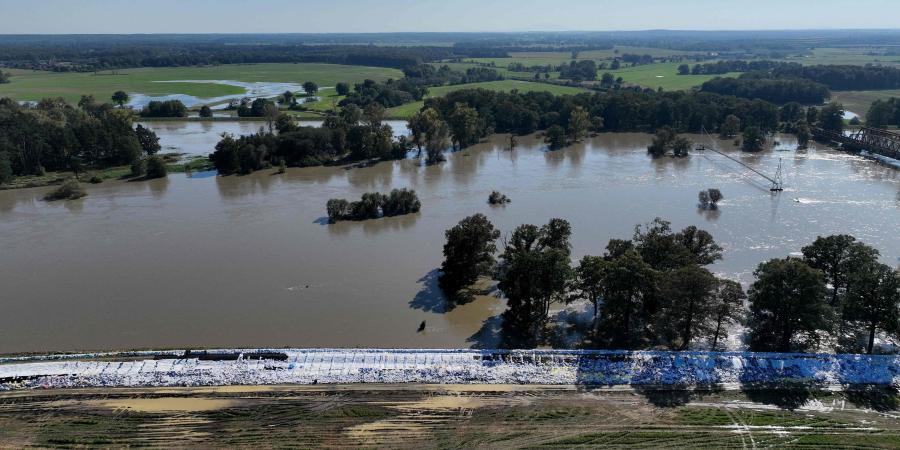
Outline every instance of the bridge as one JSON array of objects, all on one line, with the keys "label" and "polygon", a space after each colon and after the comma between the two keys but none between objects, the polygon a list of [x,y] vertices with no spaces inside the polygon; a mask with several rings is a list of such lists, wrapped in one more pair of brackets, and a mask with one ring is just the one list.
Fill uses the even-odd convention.
[{"label": "bridge", "polygon": [[855,152],[864,151],[895,159],[900,160],[900,135],[885,130],[867,127],[863,127],[858,130],[845,134],[816,127],[812,129],[812,133],[816,140],[824,142],[831,142],[839,144],[842,149]]}]

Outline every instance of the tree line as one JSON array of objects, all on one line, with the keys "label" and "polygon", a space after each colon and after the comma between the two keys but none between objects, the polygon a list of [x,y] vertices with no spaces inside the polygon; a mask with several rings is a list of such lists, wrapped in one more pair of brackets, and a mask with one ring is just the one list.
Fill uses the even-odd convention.
[{"label": "tree line", "polygon": [[803,258],[774,259],[760,264],[754,272],[755,280],[746,293],[738,282],[714,276],[706,267],[722,258],[722,249],[708,232],[691,226],[675,233],[668,222],[659,219],[636,228],[631,239],[610,239],[603,256],[586,256],[574,264],[571,260],[571,225],[563,219],[551,219],[545,226],[520,225],[504,241],[497,260],[499,232],[483,214],[467,217],[446,232],[439,285],[451,303],[467,302],[475,294],[472,285],[481,277],[493,277],[507,301],[501,333],[504,345],[511,347],[532,347],[552,341],[552,327],[548,327],[551,305],[587,300],[594,316],[589,329],[583,330],[584,346],[591,348],[628,349],[668,348],[678,350],[696,349],[701,343],[713,350],[721,350],[729,328],[741,323],[747,327],[750,351],[801,352],[818,350],[825,341],[833,341],[836,351],[874,353],[878,333],[896,333],[900,328],[900,272],[878,261],[878,251],[846,235],[821,237],[802,250]]},{"label": "tree line", "polygon": [[267,116],[270,126],[268,130],[261,129],[258,133],[237,137],[226,135],[218,142],[210,158],[220,175],[243,174],[279,165],[306,167],[353,161],[404,158],[412,145],[405,139],[395,140],[390,126],[384,123],[384,108],[374,102],[363,111],[353,103],[342,107],[339,113],[326,117],[322,127],[300,127],[292,116],[282,113],[273,117]]},{"label": "tree line", "polygon": [[745,150],[761,150],[768,132],[783,131],[797,134],[802,147],[809,139],[812,124],[839,132],[843,127],[843,107],[838,104],[808,108],[793,101],[780,107],[758,98],[753,100],[705,92],[664,92],[629,88],[609,91],[558,96],[545,92],[498,92],[482,89],[463,89],[425,100],[425,106],[408,120],[411,137],[394,140],[389,126],[383,123],[386,110],[375,100],[362,109],[350,101],[325,118],[322,128],[298,127],[294,119],[272,107],[265,116],[269,131],[239,137],[225,136],[210,157],[221,174],[246,173],[275,165],[308,166],[377,159],[401,159],[413,148],[429,164],[442,163],[446,149],[467,147],[493,133],[529,134],[539,130],[546,130],[546,141],[552,150],[582,140],[591,132],[663,132],[649,150],[654,156],[670,152],[680,156],[687,153],[690,143],[677,138],[677,133],[698,133],[704,130],[730,139],[742,133]]},{"label": "tree line", "polygon": [[807,79],[799,78],[780,78],[774,79],[762,77],[755,73],[753,74],[745,74],[738,78],[718,77],[703,83],[701,87],[701,91],[752,99],[760,99],[778,104],[783,104],[789,102],[796,102],[804,104],[820,104],[825,102],[831,95],[827,86]]},{"label": "tree line", "polygon": [[96,42],[84,45],[58,44],[12,44],[0,45],[0,59],[7,67],[64,72],[87,72],[126,68],[149,67],[171,67],[228,64],[273,63],[326,63],[401,68],[458,56],[451,47],[422,46],[314,45],[248,42],[241,45],[230,45],[226,43],[194,43],[187,41],[155,44],[143,43],[132,45],[116,45]]},{"label": "tree line", "polygon": [[728,60],[702,64],[698,64],[690,68],[686,65],[680,66],[678,73],[682,75],[691,74],[723,74],[731,72],[746,72],[756,78],[781,79],[803,79],[823,85],[832,90],[869,90],[892,89],[900,88],[900,69],[889,66],[867,65],[803,65],[798,63],[763,60],[755,61]]},{"label": "tree line", "polygon": [[21,105],[9,98],[0,99],[0,182],[9,182],[13,176],[26,175],[42,175],[46,171],[72,170],[76,175],[83,170],[131,164],[145,155],[154,155],[159,149],[158,139],[152,131],[142,127],[134,128],[130,111],[118,109],[107,103],[97,103],[91,96],[84,96],[76,107],[59,98],[42,100],[33,106]]}]

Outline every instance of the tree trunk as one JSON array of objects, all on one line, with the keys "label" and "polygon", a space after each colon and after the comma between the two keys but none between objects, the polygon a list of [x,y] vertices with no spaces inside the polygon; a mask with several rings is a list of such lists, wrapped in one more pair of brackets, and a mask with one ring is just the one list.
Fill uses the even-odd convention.
[{"label": "tree trunk", "polygon": [[691,337],[691,328],[693,316],[694,302],[692,299],[689,304],[688,314],[685,326],[682,337],[682,343],[681,350],[685,350],[689,348]]},{"label": "tree trunk", "polygon": [[722,318],[720,315],[717,320],[717,324],[713,339],[712,346],[712,350],[715,351],[716,349],[717,344],[719,335],[721,330]]},{"label": "tree trunk", "polygon": [[867,348],[867,354],[872,354],[873,352],[875,335],[876,333],[876,325],[874,322],[870,324],[869,331],[869,336]]}]

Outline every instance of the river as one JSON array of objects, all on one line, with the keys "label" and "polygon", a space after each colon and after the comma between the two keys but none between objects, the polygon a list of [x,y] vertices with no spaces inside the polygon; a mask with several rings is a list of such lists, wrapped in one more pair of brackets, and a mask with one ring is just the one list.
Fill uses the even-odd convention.
[{"label": "river", "polygon": [[[86,187],[90,195],[81,200],[49,203],[40,200],[49,187],[0,192],[0,308],[0,352],[212,346],[375,347],[467,347],[476,333],[505,307],[501,299],[489,296],[444,312],[436,284],[445,230],[467,215],[482,212],[505,234],[521,223],[543,224],[553,217],[567,218],[573,225],[573,257],[601,253],[610,237],[629,238],[635,225],[662,216],[679,228],[693,224],[710,231],[724,248],[724,260],[711,267],[714,272],[749,283],[757,263],[797,252],[818,235],[847,232],[880,249],[884,262],[896,264],[900,255],[900,172],[861,158],[822,148],[796,151],[791,137],[780,135],[781,149],[750,155],[722,146],[744,162],[770,175],[783,159],[786,191],[773,196],[764,180],[722,156],[708,152],[681,159],[650,159],[645,151],[651,137],[643,134],[606,134],[570,148],[548,153],[536,137],[522,137],[516,151],[505,150],[505,135],[449,156],[447,163],[426,167],[413,160],[386,162],[365,168],[318,167],[229,177],[172,175],[166,179],[138,182],[111,181]],[[424,207],[419,214],[361,222],[324,223],[325,202],[332,197],[355,199],[368,190],[386,192],[401,187],[416,189]],[[199,135],[186,131],[203,124],[189,124],[160,135],[162,143],[192,154],[208,154],[219,129]],[[717,212],[696,209],[698,190],[719,187],[725,196]],[[485,202],[491,190],[499,190],[513,200],[504,207],[492,207]],[[428,321],[424,332],[416,332],[422,320]]]}]

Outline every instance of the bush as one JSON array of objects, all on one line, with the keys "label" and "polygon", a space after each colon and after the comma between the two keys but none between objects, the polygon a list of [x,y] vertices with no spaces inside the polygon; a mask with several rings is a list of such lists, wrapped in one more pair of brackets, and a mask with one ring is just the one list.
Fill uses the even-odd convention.
[{"label": "bush", "polygon": [[199,113],[199,117],[204,118],[209,118],[213,117],[213,113],[211,109],[208,105],[203,105],[200,110]]},{"label": "bush", "polygon": [[57,188],[47,194],[44,198],[46,201],[65,200],[72,200],[84,197],[88,194],[83,190],[77,180],[69,179]]},{"label": "bush", "polygon": [[140,177],[144,175],[146,167],[144,161],[141,159],[135,159],[131,165],[131,171],[130,173],[131,177]]},{"label": "bush", "polygon": [[103,182],[103,179],[100,177],[96,175],[93,175],[89,180],[90,183],[94,184],[98,184]]},{"label": "bush", "polygon": [[146,166],[146,178],[148,179],[163,178],[167,176],[167,167],[164,160],[158,156],[152,156],[147,159]]},{"label": "bush", "polygon": [[488,199],[488,203],[492,205],[496,205],[505,204],[512,201],[506,196],[497,191],[492,191]]}]

